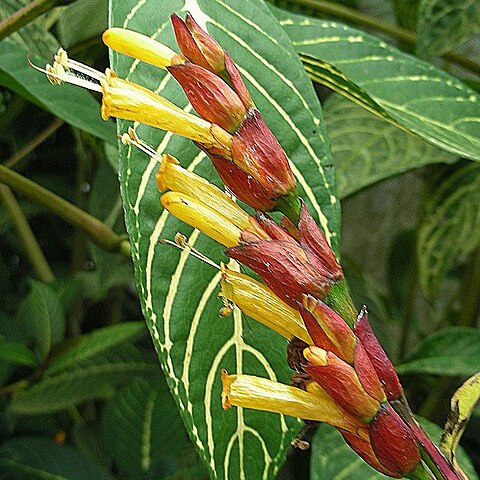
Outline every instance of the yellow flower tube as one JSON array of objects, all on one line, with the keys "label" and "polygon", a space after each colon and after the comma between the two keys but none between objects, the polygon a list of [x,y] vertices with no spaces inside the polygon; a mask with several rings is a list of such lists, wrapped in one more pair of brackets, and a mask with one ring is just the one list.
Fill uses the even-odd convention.
[{"label": "yellow flower tube", "polygon": [[170,190],[188,195],[207,206],[214,211],[221,212],[222,216],[227,218],[242,231],[251,227],[250,215],[239,206],[219,188],[198,175],[182,167],[177,160],[172,156],[167,154],[162,157],[162,161],[156,176],[159,191]]},{"label": "yellow flower tube", "polygon": [[137,59],[163,69],[171,65],[184,63],[187,59],[182,55],[177,53],[161,43],[156,41],[146,35],[127,29],[114,27],[108,29],[103,33],[102,38],[103,42],[110,48],[120,53]]},{"label": "yellow flower tube", "polygon": [[311,346],[313,342],[304,325],[300,313],[288,305],[279,298],[265,285],[244,274],[231,270],[222,265],[221,296],[237,305],[240,310],[247,315],[275,331],[290,341],[296,336]]},{"label": "yellow flower tube", "polygon": [[191,226],[198,229],[214,240],[229,248],[233,246],[238,245],[242,231],[228,219],[205,205],[194,198],[182,193],[170,191],[161,196],[161,202],[164,207],[178,219]]},{"label": "yellow flower tube", "polygon": [[283,384],[264,378],[247,375],[229,375],[226,370],[222,370],[222,406],[225,410],[233,406],[249,408],[258,410],[274,412],[308,420],[324,422],[341,429],[357,434],[364,425],[357,419],[338,406],[326,392],[321,390],[311,393],[292,386]]},{"label": "yellow flower tube", "polygon": [[191,114],[187,113],[172,103],[148,89],[132,82],[117,77],[113,70],[107,69],[105,77],[100,80],[102,95],[103,93],[101,114],[103,119],[107,120],[112,116],[123,119],[136,121],[183,136],[201,144],[210,149],[217,149],[228,156],[232,140],[232,136],[220,127]]}]

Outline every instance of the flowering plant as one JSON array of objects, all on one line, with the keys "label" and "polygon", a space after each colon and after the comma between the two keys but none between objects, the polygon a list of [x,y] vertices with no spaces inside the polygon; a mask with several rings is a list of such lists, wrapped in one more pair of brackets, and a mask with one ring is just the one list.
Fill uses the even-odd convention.
[{"label": "flowering plant", "polygon": [[[198,24],[193,17],[173,15],[172,22],[179,49],[172,49],[152,39],[161,36],[166,23],[149,37],[127,28],[111,28],[104,33],[104,42],[111,47],[113,69],[102,73],[75,61],[61,48],[45,72],[52,83],[70,82],[102,93],[102,118],[117,117],[122,157],[120,172],[124,202],[139,290],[154,342],[187,426],[212,476],[254,478],[273,476],[281,463],[285,447],[300,425],[291,417],[328,423],[337,429],[351,448],[378,472],[396,478],[468,478],[455,461],[454,452],[461,428],[474,403],[462,404],[445,435],[441,452],[430,440],[411,413],[395,369],[371,329],[366,308],[356,311],[338,257],[338,207],[328,162],[329,153],[321,117],[305,100],[312,92],[307,82],[292,77],[296,70],[268,62],[237,33],[224,28],[207,14],[200,12]],[[207,30],[209,22],[243,46],[262,65],[254,76],[246,59],[237,64]],[[260,81],[262,68],[271,69],[296,96],[291,104],[278,101],[285,94]],[[165,271],[162,258],[175,255],[165,243],[181,249],[175,269]],[[210,298],[219,292],[223,302],[221,324],[211,321],[215,302]],[[195,314],[180,324],[174,321],[187,303],[195,305]],[[259,446],[264,456],[259,466],[251,466],[248,460]],[[153,69],[143,76],[143,61],[170,72],[166,76]],[[289,135],[275,124],[278,117],[295,135],[295,141],[289,144]],[[224,184],[220,189],[211,182],[213,167]],[[308,163],[313,164],[318,184],[306,176]],[[288,52],[285,40],[261,32]],[[175,231],[184,231],[183,223],[196,229],[188,237]],[[161,137],[141,124],[169,131]],[[135,7],[123,23],[125,27],[135,16]],[[161,190],[162,214],[154,189]],[[268,416],[251,410],[276,412],[280,416]],[[191,140],[200,151],[185,142],[172,134]],[[197,257],[204,265],[187,268]],[[243,320],[240,311],[261,325]],[[268,105],[275,107],[276,115],[268,116]],[[464,388],[475,388],[476,376]],[[269,17],[260,8],[257,18]],[[207,237],[224,247],[214,247]],[[135,58],[126,64],[123,55]],[[187,169],[185,158],[194,158]]]}]

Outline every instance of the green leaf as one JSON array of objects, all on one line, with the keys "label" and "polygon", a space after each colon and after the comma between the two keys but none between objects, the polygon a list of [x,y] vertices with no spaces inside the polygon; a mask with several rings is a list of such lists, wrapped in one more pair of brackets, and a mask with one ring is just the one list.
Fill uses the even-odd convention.
[{"label": "green leaf", "polygon": [[371,467],[352,450],[344,440],[338,431],[326,424],[322,424],[318,428],[312,441],[311,450],[310,480],[328,480],[345,478],[351,480],[377,480],[390,478],[378,472]]},{"label": "green leaf", "polygon": [[132,377],[150,375],[160,373],[158,367],[150,356],[143,353],[131,345],[124,345],[120,348],[113,349],[78,362],[74,364],[69,368],[52,375],[47,375],[31,387],[14,395],[9,407],[10,412],[14,414],[27,414],[31,415],[58,411],[90,399],[102,397],[111,387],[126,381]]},{"label": "green leaf", "polygon": [[379,39],[340,23],[299,16],[276,9],[274,11],[301,57],[307,71],[313,80],[326,85],[379,116],[418,135],[428,141],[448,151],[470,159],[480,160],[480,96],[457,79],[427,63],[391,47]]},{"label": "green leaf", "polygon": [[427,58],[440,56],[446,52],[453,50],[462,43],[468,39],[471,35],[480,31],[480,3],[476,0],[422,0],[419,5],[418,10],[417,33],[417,55]]},{"label": "green leaf", "polygon": [[[100,118],[100,107],[98,103],[90,93],[77,87],[69,85],[53,86],[46,77],[28,65],[27,58],[28,52],[9,41],[5,40],[0,43],[0,85],[9,88],[33,103],[57,116],[73,126],[111,143],[115,142],[115,130],[113,121],[105,122]],[[42,67],[49,61],[36,57],[31,57],[32,62]]]},{"label": "green leaf", "polygon": [[100,42],[101,35],[107,27],[108,21],[108,0],[77,0],[70,5],[64,10],[57,23],[57,28],[58,36],[63,47],[67,49],[76,44],[92,39],[96,39]]},{"label": "green leaf", "polygon": [[13,476],[8,478],[25,479],[54,480],[83,480],[87,479],[104,480],[113,480],[113,478],[106,470],[83,455],[74,448],[68,445],[56,445],[51,439],[43,437],[19,437],[4,442],[0,448],[0,470]]},{"label": "green leaf", "polygon": [[22,303],[18,312],[18,319],[26,335],[34,340],[38,353],[43,359],[47,356],[51,348],[58,343],[63,340],[65,333],[65,316],[56,292],[49,286],[35,280],[31,280],[31,291]]},{"label": "green leaf", "polygon": [[120,390],[106,405],[103,418],[103,434],[106,444],[111,452],[120,471],[131,480],[158,477],[163,477],[176,471],[181,463],[183,453],[191,446],[181,419],[176,412],[176,406],[165,382],[158,378],[148,380],[141,379],[133,381]]},{"label": "green leaf", "polygon": [[[59,45],[57,39],[50,33],[46,29],[42,23],[42,19],[39,18],[29,23],[9,36],[9,41],[13,42],[25,51],[35,55],[49,55],[57,49]],[[16,12],[30,3],[28,0],[10,0],[0,2],[0,21]]]},{"label": "green leaf", "polygon": [[423,373],[447,376],[461,376],[466,377],[480,370],[480,330],[474,328],[462,327],[448,327],[434,333],[421,342],[415,353],[411,356],[403,363],[396,367],[397,371],[402,374],[409,373]]},{"label": "green leaf", "polygon": [[37,364],[37,359],[34,353],[23,343],[17,342],[0,341],[0,359],[9,363],[33,367]]},{"label": "green leaf", "polygon": [[433,297],[445,276],[452,268],[459,257],[467,255],[480,245],[480,212],[478,208],[480,201],[480,164],[470,164],[457,171],[438,187],[430,200],[425,207],[424,219],[419,228],[417,244],[417,255],[420,283],[426,295]]},{"label": "green leaf", "polygon": [[[469,480],[478,480],[479,478],[474,466],[472,465],[472,461],[463,448],[460,446],[457,452],[457,457],[458,463]],[[433,440],[435,444],[439,445],[438,444],[442,435],[442,429],[437,425],[422,417],[417,417],[418,421],[429,437]]]},{"label": "green leaf", "polygon": [[452,464],[456,465],[456,451],[457,447],[474,409],[480,398],[480,373],[479,371],[460,386],[452,397],[450,404],[450,410],[442,435],[440,449]]},{"label": "green leaf", "polygon": [[[130,236],[139,294],[148,324],[170,386],[192,439],[214,478],[270,479],[274,477],[282,464],[291,439],[299,427],[299,421],[278,415],[239,409],[222,410],[220,402],[221,385],[220,368],[267,377],[288,383],[291,372],[287,367],[285,354],[286,342],[262,326],[245,318],[237,311],[230,318],[218,319],[219,302],[218,298],[220,273],[188,255],[158,243],[161,238],[173,238],[177,231],[185,233],[189,243],[217,262],[226,260],[221,247],[162,211],[155,179],[157,159],[151,160],[121,145],[120,175],[127,227]],[[159,9],[156,1],[115,1],[111,1],[111,21],[114,26],[123,25],[151,36],[176,49],[168,15],[175,11],[188,10],[222,45],[237,63],[257,106],[292,161],[302,195],[314,215],[318,217],[334,247],[338,248],[339,203],[334,195],[330,152],[317,97],[287,37],[265,5],[260,1],[168,0]],[[217,179],[211,164],[190,142],[151,128],[138,125],[137,134],[161,153],[167,152],[178,157],[182,164],[209,179]],[[172,79],[159,70],[112,53],[112,65],[119,75],[156,90],[182,108],[188,105],[184,95]],[[129,123],[118,122],[120,132],[125,132]]]},{"label": "green leaf", "polygon": [[328,97],[324,105],[324,109],[327,129],[332,146],[339,196],[342,198],[383,179],[432,163],[451,163],[456,160],[456,156],[444,151],[409,133],[381,119],[342,96],[334,94]]},{"label": "green leaf", "polygon": [[[316,431],[311,447],[312,453],[311,457],[310,480],[324,480],[339,479],[360,480],[377,480],[390,478],[378,472],[367,464],[349,447],[340,434],[332,427],[323,423]],[[460,465],[464,470],[470,480],[479,480],[477,475],[469,457],[461,447],[458,452],[458,458]],[[424,419],[418,418],[419,422],[432,440],[436,441],[440,437],[441,431],[440,427]]]},{"label": "green leaf", "polygon": [[75,367],[78,363],[86,361],[115,347],[132,340],[145,330],[145,325],[141,322],[136,321],[134,322],[126,322],[102,328],[95,331],[89,334],[83,335],[67,350],[60,356],[55,358],[49,366],[46,372],[49,376],[65,370]]}]

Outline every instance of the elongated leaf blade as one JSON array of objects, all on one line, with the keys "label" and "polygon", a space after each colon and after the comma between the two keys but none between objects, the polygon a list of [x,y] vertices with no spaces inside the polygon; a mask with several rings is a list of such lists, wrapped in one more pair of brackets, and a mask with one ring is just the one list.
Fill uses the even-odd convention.
[{"label": "elongated leaf blade", "polygon": [[461,256],[467,255],[480,244],[480,211],[478,207],[480,203],[480,165],[472,164],[464,167],[449,177],[437,189],[425,208],[424,218],[419,228],[417,244],[417,254],[420,283],[426,295],[433,297],[445,276],[454,265],[456,260]]},{"label": "elongated leaf blade", "polygon": [[82,335],[74,345],[52,361],[46,372],[49,375],[53,375],[59,372],[64,371],[77,365],[78,363],[87,361],[96,356],[116,347],[133,339],[146,330],[142,322],[134,321],[136,322],[127,322],[102,328],[95,331],[89,334]]},{"label": "elongated leaf blade", "polygon": [[480,98],[478,94],[457,79],[427,63],[391,47],[379,39],[340,23],[300,16],[276,9],[274,11],[301,57],[307,71],[314,80],[324,84],[378,115],[446,150],[470,159],[480,160]]},{"label": "elongated leaf blade", "polygon": [[31,280],[31,289],[29,294],[23,301],[17,315],[21,326],[26,336],[34,341],[37,352],[43,359],[47,356],[51,348],[62,340],[65,334],[65,316],[59,299],[53,288],[40,282],[35,280]]},{"label": "elongated leaf blade", "polygon": [[17,437],[3,443],[0,449],[0,470],[13,476],[8,478],[23,478],[45,480],[83,480],[87,479],[106,480],[113,480],[112,476],[103,468],[69,445],[56,445],[50,438],[42,437]]},{"label": "elongated leaf blade", "polygon": [[419,4],[417,13],[418,17],[417,26],[417,53],[421,56],[427,58],[439,56],[446,52],[453,50],[473,34],[480,31],[480,3],[476,0],[422,0]]},{"label": "elongated leaf blade", "polygon": [[[254,322],[245,318],[236,309],[232,317],[218,320],[220,304],[216,298],[220,273],[190,257],[158,242],[162,238],[173,238],[178,230],[187,236],[188,243],[218,262],[227,260],[219,246],[161,210],[155,178],[157,163],[121,146],[120,174],[127,227],[130,236],[138,288],[144,312],[170,386],[193,441],[210,470],[212,478],[270,479],[274,477],[284,460],[286,447],[299,427],[298,421],[273,414],[237,409],[223,412],[220,403],[220,369],[255,374],[288,383],[291,372],[286,365],[285,341]],[[216,37],[238,64],[255,102],[267,123],[277,136],[292,162],[302,195],[336,249],[338,245],[338,202],[334,196],[330,151],[317,98],[286,35],[263,3],[249,0],[244,2],[212,0],[168,0],[160,9],[155,1],[140,2],[111,0],[111,23],[116,26],[124,26],[147,34],[176,49],[168,14],[189,10],[200,24]],[[183,165],[212,180],[217,178],[211,165],[190,142],[144,126],[136,126],[137,134],[161,153],[166,152],[177,156]],[[152,88],[183,108],[188,104],[185,97],[173,80],[160,71],[112,53],[112,64],[118,75]],[[119,121],[119,132],[123,133],[129,124]]]},{"label": "elongated leaf blade", "polygon": [[338,194],[341,198],[349,195],[376,182],[404,172],[413,169],[432,163],[450,163],[455,161],[457,157],[436,147],[421,139],[381,119],[342,96],[335,94],[329,97],[324,105],[324,109],[328,133],[332,144],[332,150],[335,161]]},{"label": "elongated leaf blade", "polygon": [[427,337],[418,347],[415,353],[404,362],[396,367],[399,373],[424,373],[449,376],[468,376],[480,370],[480,331],[474,328],[460,327],[449,327],[438,331]]},{"label": "elongated leaf blade", "polygon": [[117,392],[115,396],[106,406],[103,417],[103,435],[119,469],[131,480],[171,475],[181,467],[183,454],[189,449],[193,449],[188,439],[184,426],[180,417],[176,412],[176,407],[164,380],[160,378],[153,378],[148,380],[138,379],[133,381]]},{"label": "elongated leaf blade", "polygon": [[108,351],[76,364],[70,368],[52,376],[46,376],[37,383],[27,389],[15,394],[9,406],[10,412],[14,414],[36,414],[54,412],[103,395],[111,387],[138,376],[146,376],[156,374],[160,374],[159,369],[150,356],[143,353],[131,345],[125,345],[120,348]]}]

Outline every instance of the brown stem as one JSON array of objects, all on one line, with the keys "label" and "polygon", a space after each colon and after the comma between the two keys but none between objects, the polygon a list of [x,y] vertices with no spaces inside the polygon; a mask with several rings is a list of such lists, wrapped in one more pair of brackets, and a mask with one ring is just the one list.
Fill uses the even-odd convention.
[{"label": "brown stem", "polygon": [[55,277],[32,231],[24,214],[9,187],[5,185],[0,185],[0,196],[6,211],[10,218],[16,230],[22,244],[25,252],[36,275],[39,280],[45,283],[50,283],[54,281]]},{"label": "brown stem", "polygon": [[5,161],[3,165],[10,168],[27,155],[33,151],[36,147],[42,143],[48,138],[59,128],[64,124],[64,121],[60,119],[55,119],[52,123],[33,138],[26,144],[18,150],[9,158]]},{"label": "brown stem", "polygon": [[119,252],[125,255],[129,255],[129,245],[127,240],[123,236],[119,236],[103,223],[96,218],[50,191],[25,177],[9,169],[0,164],[0,183],[4,183],[13,189],[42,205],[74,226],[80,228],[84,232],[98,245],[105,250],[115,252]]}]

